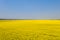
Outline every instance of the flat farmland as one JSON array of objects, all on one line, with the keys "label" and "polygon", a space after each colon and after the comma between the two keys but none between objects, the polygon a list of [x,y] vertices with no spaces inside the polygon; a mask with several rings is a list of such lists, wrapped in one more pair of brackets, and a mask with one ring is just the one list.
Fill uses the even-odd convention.
[{"label": "flat farmland", "polygon": [[0,40],[60,40],[60,20],[0,20]]}]

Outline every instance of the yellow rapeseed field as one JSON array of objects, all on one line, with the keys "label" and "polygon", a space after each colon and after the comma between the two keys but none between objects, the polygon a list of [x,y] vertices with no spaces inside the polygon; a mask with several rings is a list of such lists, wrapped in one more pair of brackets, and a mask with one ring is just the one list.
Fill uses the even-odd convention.
[{"label": "yellow rapeseed field", "polygon": [[0,40],[60,40],[60,20],[0,20]]}]

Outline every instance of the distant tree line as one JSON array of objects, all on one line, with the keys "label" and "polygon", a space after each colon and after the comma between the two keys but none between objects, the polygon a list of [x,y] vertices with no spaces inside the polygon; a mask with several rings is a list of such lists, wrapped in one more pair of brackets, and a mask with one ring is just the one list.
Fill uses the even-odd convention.
[{"label": "distant tree line", "polygon": [[60,19],[0,19],[1,20],[60,20]]}]

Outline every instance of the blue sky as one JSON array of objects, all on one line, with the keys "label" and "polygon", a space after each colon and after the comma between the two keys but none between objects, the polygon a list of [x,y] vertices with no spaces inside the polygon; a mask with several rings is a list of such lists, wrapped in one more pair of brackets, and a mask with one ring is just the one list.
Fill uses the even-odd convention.
[{"label": "blue sky", "polygon": [[4,18],[17,19],[60,19],[60,0],[0,0],[0,18]]}]

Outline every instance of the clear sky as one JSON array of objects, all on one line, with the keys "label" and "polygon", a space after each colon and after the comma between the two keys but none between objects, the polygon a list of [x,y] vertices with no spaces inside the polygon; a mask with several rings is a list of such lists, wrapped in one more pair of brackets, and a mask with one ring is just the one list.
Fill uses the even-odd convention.
[{"label": "clear sky", "polygon": [[5,18],[18,19],[60,19],[60,0],[0,0],[0,18]]}]

